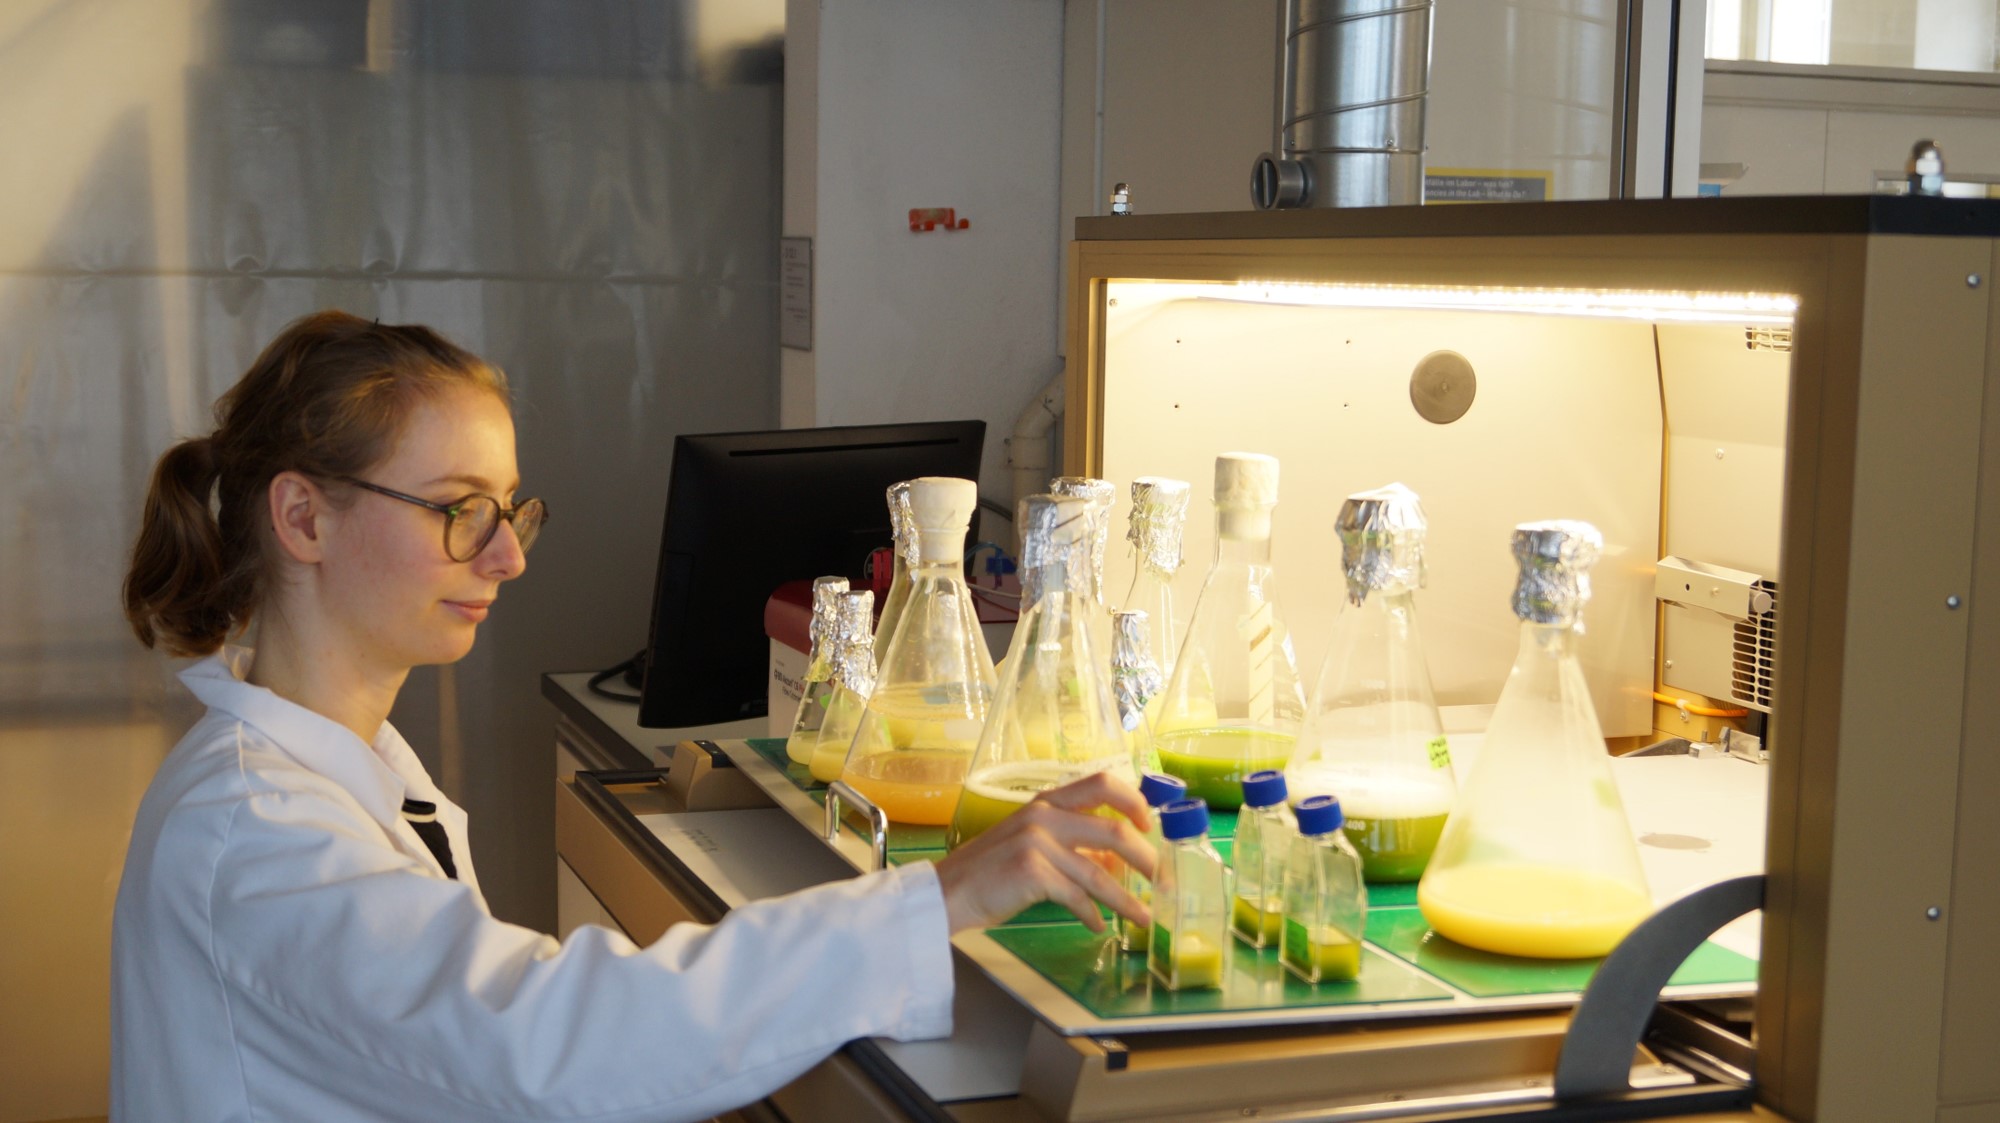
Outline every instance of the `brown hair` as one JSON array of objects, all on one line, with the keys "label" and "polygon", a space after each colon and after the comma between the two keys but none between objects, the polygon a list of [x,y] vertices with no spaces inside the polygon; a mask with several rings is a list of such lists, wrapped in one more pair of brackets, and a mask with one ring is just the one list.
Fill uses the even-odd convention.
[{"label": "brown hair", "polygon": [[249,622],[263,594],[268,574],[266,496],[271,479],[287,470],[326,480],[359,473],[387,456],[415,405],[453,386],[471,386],[509,397],[502,372],[424,326],[375,324],[340,311],[322,311],[289,324],[215,406],[216,431],[180,442],[166,452],[154,470],[124,590],[125,613],[140,641],[178,656],[209,655]]}]

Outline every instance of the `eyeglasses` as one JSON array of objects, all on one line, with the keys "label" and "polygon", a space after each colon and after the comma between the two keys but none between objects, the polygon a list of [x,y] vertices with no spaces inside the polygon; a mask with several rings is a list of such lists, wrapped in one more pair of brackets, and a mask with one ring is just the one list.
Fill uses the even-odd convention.
[{"label": "eyeglasses", "polygon": [[535,541],[548,516],[546,505],[539,499],[529,499],[505,509],[492,495],[472,494],[447,504],[440,504],[352,477],[340,477],[342,482],[445,515],[444,545],[447,555],[454,561],[469,562],[478,556],[493,539],[502,520],[511,522],[521,550],[525,553]]}]

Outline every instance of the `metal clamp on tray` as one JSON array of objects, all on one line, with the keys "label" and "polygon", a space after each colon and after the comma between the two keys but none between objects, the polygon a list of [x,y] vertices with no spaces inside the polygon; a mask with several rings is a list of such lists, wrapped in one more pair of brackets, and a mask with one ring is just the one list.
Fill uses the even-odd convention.
[{"label": "metal clamp on tray", "polygon": [[829,785],[825,806],[823,837],[830,844],[838,838],[844,808],[858,812],[865,816],[869,824],[872,863],[871,872],[887,868],[889,821],[886,813],[846,783],[837,780]]}]

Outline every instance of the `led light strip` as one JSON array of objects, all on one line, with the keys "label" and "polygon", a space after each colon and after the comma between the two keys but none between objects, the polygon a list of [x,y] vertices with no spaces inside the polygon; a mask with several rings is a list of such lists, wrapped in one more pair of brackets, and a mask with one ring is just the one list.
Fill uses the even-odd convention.
[{"label": "led light strip", "polygon": [[1147,297],[1306,306],[1421,310],[1482,311],[1629,320],[1791,325],[1798,307],[1797,297],[1788,294],[1752,293],[1511,288],[1458,288],[1248,281],[1231,284],[1139,284]]}]

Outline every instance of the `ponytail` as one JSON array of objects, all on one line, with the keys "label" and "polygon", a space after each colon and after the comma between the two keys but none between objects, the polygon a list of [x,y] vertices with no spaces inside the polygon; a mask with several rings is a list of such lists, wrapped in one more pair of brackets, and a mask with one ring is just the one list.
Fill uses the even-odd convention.
[{"label": "ponytail", "polygon": [[141,526],[124,589],[124,611],[142,645],[159,646],[175,656],[199,656],[215,652],[239,622],[226,590],[229,565],[224,553],[222,534],[210,502],[218,476],[215,442],[210,436],[181,441],[164,455],[155,469],[144,507]]}]

